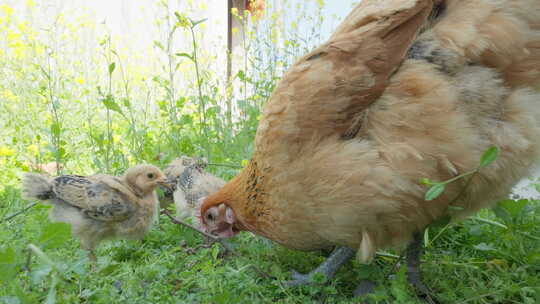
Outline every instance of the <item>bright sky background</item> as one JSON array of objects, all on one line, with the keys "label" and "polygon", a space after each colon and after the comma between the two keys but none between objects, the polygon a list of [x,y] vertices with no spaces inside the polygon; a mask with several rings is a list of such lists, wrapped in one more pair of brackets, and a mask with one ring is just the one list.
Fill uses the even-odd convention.
[{"label": "bright sky background", "polygon": [[[54,3],[58,7],[66,6],[71,7],[84,7],[95,13],[95,17],[97,22],[105,21],[113,35],[122,36],[130,35],[130,41],[134,44],[144,43],[148,40],[152,39],[152,34],[153,20],[156,15],[156,7],[155,3],[160,0],[93,0],[89,1],[85,0],[54,0],[50,3]],[[333,16],[338,20],[342,20],[350,11],[354,3],[360,2],[357,0],[326,0],[323,10],[323,14],[327,17],[321,30],[322,38],[328,37],[337,24]],[[224,19],[223,13],[226,7],[226,0],[198,0],[194,2],[206,2],[208,9],[206,15],[200,17],[208,17],[210,21],[220,19]],[[288,0],[280,2],[287,2],[293,5],[299,2],[310,3],[309,8],[314,10],[317,0]],[[186,6],[187,0],[170,0],[170,5],[179,8]],[[270,3],[280,0],[266,0]],[[0,0],[1,3],[6,0]]]}]

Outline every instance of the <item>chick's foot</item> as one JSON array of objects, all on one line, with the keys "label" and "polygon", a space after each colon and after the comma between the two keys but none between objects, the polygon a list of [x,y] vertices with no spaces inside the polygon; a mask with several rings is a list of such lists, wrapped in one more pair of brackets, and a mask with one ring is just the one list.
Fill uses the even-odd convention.
[{"label": "chick's foot", "polygon": [[340,266],[341,266],[349,260],[355,255],[356,251],[347,247],[339,247],[332,253],[330,257],[315,269],[307,274],[301,274],[293,270],[292,280],[284,282],[288,286],[293,286],[306,285],[315,283],[314,276],[318,273],[322,273],[326,277],[326,281],[332,279],[335,275]]}]

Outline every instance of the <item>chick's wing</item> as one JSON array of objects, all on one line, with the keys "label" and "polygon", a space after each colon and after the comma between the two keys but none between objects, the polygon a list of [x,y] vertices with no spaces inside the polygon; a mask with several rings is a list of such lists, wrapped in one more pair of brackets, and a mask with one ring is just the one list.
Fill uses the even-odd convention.
[{"label": "chick's wing", "polygon": [[134,211],[134,206],[129,200],[129,196],[116,189],[119,187],[110,187],[110,182],[102,178],[96,178],[73,175],[64,175],[53,179],[53,187],[56,197],[75,207],[80,208],[84,214],[93,219],[101,221],[121,221],[127,219]]}]

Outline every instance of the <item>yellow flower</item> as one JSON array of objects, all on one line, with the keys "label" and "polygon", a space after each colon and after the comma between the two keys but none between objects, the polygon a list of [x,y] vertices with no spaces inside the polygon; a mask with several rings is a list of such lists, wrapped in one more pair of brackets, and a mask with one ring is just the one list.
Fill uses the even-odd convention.
[{"label": "yellow flower", "polygon": [[76,77],[78,78],[75,78],[75,82],[76,82],[81,85],[83,85],[85,82],[84,78],[80,77]]},{"label": "yellow flower", "polygon": [[2,92],[1,91],[0,97],[2,97],[9,101],[18,101],[19,99],[20,98],[11,91],[12,90],[6,89]]},{"label": "yellow flower", "polygon": [[13,8],[9,7],[11,6],[5,5],[0,5],[0,9],[3,11],[6,16],[11,16],[13,13]]},{"label": "yellow flower", "polygon": [[191,25],[190,21],[188,19],[185,15],[179,13],[175,13],[175,14],[177,18],[177,26],[183,28],[189,28]]},{"label": "yellow flower", "polygon": [[12,149],[8,147],[4,146],[3,146],[1,147],[0,148],[0,156],[4,156],[7,157],[11,156],[15,154],[15,150]]},{"label": "yellow flower", "polygon": [[35,1],[33,0],[26,0],[26,6],[30,8],[33,8],[35,5]]},{"label": "yellow flower", "polygon": [[38,153],[38,149],[37,145],[33,144],[31,146],[30,144],[27,148],[27,151],[31,153],[32,154],[36,154]]},{"label": "yellow flower", "polygon": [[247,159],[243,159],[241,162],[242,167],[246,167],[248,165],[249,161]]}]

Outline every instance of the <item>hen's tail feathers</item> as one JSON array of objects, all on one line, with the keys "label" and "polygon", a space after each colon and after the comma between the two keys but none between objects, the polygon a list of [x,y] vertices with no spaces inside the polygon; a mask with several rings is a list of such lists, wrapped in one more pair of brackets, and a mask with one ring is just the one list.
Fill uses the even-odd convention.
[{"label": "hen's tail feathers", "polygon": [[433,28],[432,34],[442,47],[453,51],[469,63],[478,64],[493,68],[503,73],[506,84],[512,87],[525,86],[537,86],[540,82],[540,0],[499,0],[495,1],[473,0],[444,0],[444,11],[439,17]]},{"label": "hen's tail feathers", "polygon": [[25,173],[22,179],[22,197],[25,199],[33,199],[44,200],[53,199],[54,195],[51,182],[49,177],[43,175],[32,173]]}]

